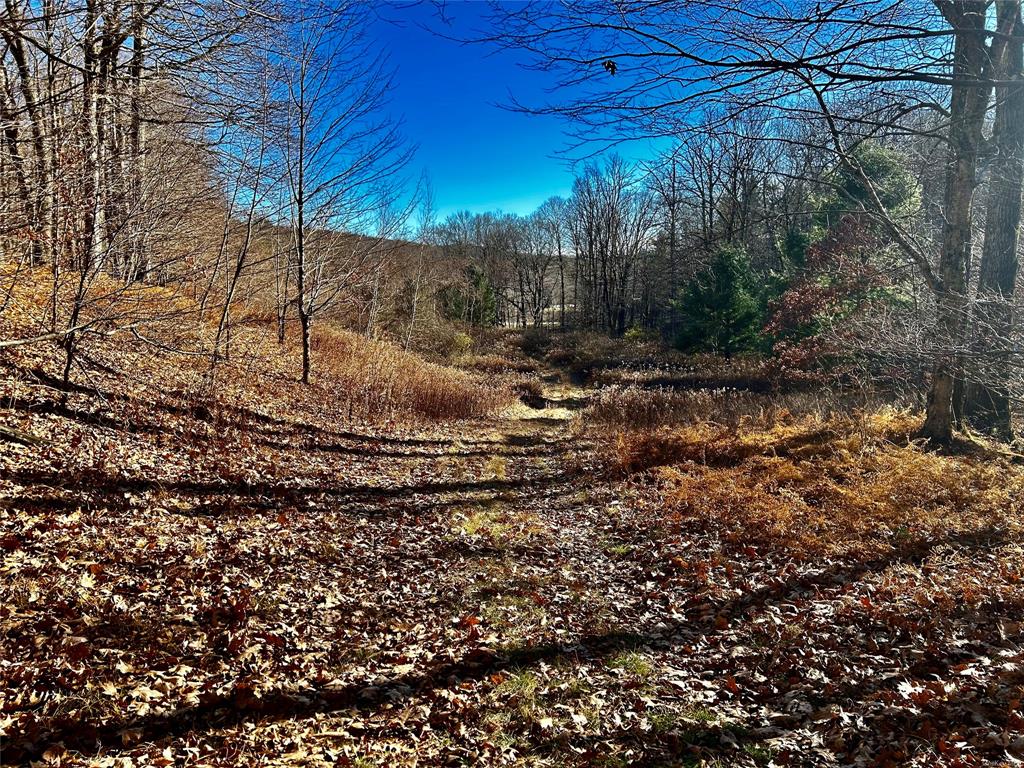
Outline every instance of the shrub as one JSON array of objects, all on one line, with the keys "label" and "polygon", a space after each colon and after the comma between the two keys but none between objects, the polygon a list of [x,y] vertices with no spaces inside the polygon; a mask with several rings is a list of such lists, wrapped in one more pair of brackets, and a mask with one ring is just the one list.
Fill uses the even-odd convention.
[{"label": "shrub", "polygon": [[415,350],[435,360],[444,362],[451,361],[458,362],[472,351],[473,343],[473,337],[459,326],[446,322],[439,322],[430,324],[425,324],[418,330],[415,342]]},{"label": "shrub", "polygon": [[881,270],[862,255],[880,251],[884,244],[867,224],[852,216],[847,216],[807,249],[805,262],[799,274],[795,275],[784,290],[767,305],[768,313],[764,331],[772,340],[771,374],[776,380],[825,382],[848,366],[852,350],[864,346],[842,327],[854,327],[849,320],[863,316],[875,303],[886,298],[890,280],[886,270]]},{"label": "shrub", "polygon": [[625,333],[623,337],[627,342],[638,343],[654,342],[660,340],[660,335],[656,330],[636,325],[632,325]]},{"label": "shrub", "polygon": [[675,389],[668,387],[649,388],[631,385],[604,387],[592,401],[584,415],[585,421],[596,426],[630,430],[646,430],[704,422],[734,429],[756,425],[763,427],[798,417],[828,418],[858,408],[882,408],[884,397],[859,392],[835,393],[827,390],[783,393],[770,393],[730,388]]},{"label": "shrub", "polygon": [[537,358],[541,357],[547,352],[551,345],[551,336],[545,329],[539,328],[531,328],[524,331],[521,340],[521,346],[523,353],[530,357]]},{"label": "shrub", "polygon": [[594,372],[593,383],[600,385],[633,385],[654,389],[661,387],[680,390],[718,389],[766,392],[771,389],[771,382],[766,374],[764,360],[757,356],[745,355],[726,359],[707,354],[683,355],[677,352],[673,355],[662,352],[647,359],[621,360],[621,364]]},{"label": "shrub", "polygon": [[532,373],[537,371],[537,365],[533,361],[521,359],[512,359],[498,355],[477,355],[459,361],[460,367],[487,374],[520,373]]},{"label": "shrub", "polygon": [[619,365],[626,359],[632,359],[637,353],[636,344],[625,345],[621,339],[614,339],[602,334],[586,332],[575,332],[560,335],[550,343],[545,359],[549,364],[566,369],[574,376],[585,379],[591,377],[595,370]]},{"label": "shrub", "polygon": [[536,378],[530,377],[526,377],[518,380],[515,385],[514,388],[521,402],[533,408],[544,408],[546,404],[542,385]]},{"label": "shrub", "polygon": [[457,332],[452,335],[449,352],[449,356],[457,358],[465,355],[469,353],[473,346],[473,340],[471,336],[463,332]]}]

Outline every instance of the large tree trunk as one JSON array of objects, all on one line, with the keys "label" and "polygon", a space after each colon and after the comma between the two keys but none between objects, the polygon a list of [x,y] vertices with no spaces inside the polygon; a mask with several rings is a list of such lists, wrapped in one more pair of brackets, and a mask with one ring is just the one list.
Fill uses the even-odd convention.
[{"label": "large tree trunk", "polygon": [[985,42],[985,1],[968,0],[957,4],[949,13],[955,36],[953,71],[954,77],[950,107],[949,152],[945,177],[944,212],[945,216],[936,290],[936,343],[939,349],[933,366],[931,386],[928,396],[925,422],[920,435],[937,444],[950,443],[953,433],[953,402],[958,344],[963,340],[965,328],[967,267],[970,258],[972,219],[972,201],[976,183],[978,159],[990,89],[982,84],[989,52]]},{"label": "large tree trunk", "polygon": [[983,253],[979,273],[978,298],[975,314],[976,337],[974,351],[979,354],[974,379],[967,388],[964,417],[972,426],[1005,439],[1012,437],[1012,418],[1008,385],[1011,363],[1003,351],[1009,346],[1013,325],[1012,299],[1014,295],[1018,268],[1018,250],[1024,170],[1024,51],[1024,24],[1020,19],[1020,3],[1006,3],[1016,15],[1012,39],[1008,45],[1001,79],[1016,81],[996,88],[996,113],[993,138],[995,157],[992,163]]},{"label": "large tree trunk", "polygon": [[83,271],[98,269],[104,254],[103,237],[104,228],[103,221],[101,159],[102,120],[100,110],[101,99],[99,33],[100,17],[97,0],[86,0],[83,66],[83,111],[82,120],[84,131],[84,188],[85,192],[83,226],[83,241],[79,267]]},{"label": "large tree trunk", "polygon": [[25,103],[25,109],[30,121],[34,159],[34,198],[31,212],[34,237],[32,243],[32,260],[39,264],[50,259],[49,246],[50,227],[53,217],[53,186],[47,146],[47,131],[46,118],[37,89],[37,79],[32,69],[30,56],[26,48],[26,36],[20,33],[24,22],[21,5],[14,0],[6,0],[5,5],[8,21],[3,26],[2,34],[17,68],[21,93]]},{"label": "large tree trunk", "polygon": [[142,2],[134,2],[133,7],[132,30],[133,46],[129,67],[130,93],[130,117],[129,132],[130,150],[129,197],[126,207],[134,213],[131,244],[128,252],[129,264],[125,276],[127,282],[144,280],[149,269],[148,256],[148,223],[146,215],[146,128],[143,118],[144,83],[146,46],[146,16]]}]

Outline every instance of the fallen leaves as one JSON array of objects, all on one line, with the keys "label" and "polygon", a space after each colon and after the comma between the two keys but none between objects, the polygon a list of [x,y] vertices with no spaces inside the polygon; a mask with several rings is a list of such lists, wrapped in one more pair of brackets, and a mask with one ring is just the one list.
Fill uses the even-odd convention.
[{"label": "fallen leaves", "polygon": [[[758,456],[773,440],[751,434],[720,450],[736,467],[678,464],[679,453],[664,456],[677,468],[617,479],[596,477],[591,443],[565,420],[531,421],[529,415],[416,429],[350,424],[328,404],[288,403],[280,391],[263,403],[255,374],[218,422],[167,395],[144,403],[124,395],[117,375],[97,374],[109,400],[73,393],[65,411],[31,410],[26,420],[48,443],[0,447],[0,716],[5,758],[75,765],[356,765],[360,759],[391,765],[496,764],[580,765],[717,761],[735,765],[940,764],[961,766],[1024,760],[1024,622],[1024,553],[1015,527],[978,525],[997,518],[1006,489],[979,491],[990,470],[965,464],[954,483],[926,457],[903,469],[878,446],[858,465],[865,435],[827,437],[844,443],[825,473],[808,464],[822,444],[797,443],[797,426],[783,437],[798,454]],[[934,485],[934,503],[900,517],[879,513],[865,488],[905,501],[922,497],[891,484],[916,471]],[[855,519],[821,519],[841,503],[850,503]],[[989,512],[976,518],[964,512],[971,499],[983,499]],[[827,494],[820,483],[827,475],[844,488]]]}]

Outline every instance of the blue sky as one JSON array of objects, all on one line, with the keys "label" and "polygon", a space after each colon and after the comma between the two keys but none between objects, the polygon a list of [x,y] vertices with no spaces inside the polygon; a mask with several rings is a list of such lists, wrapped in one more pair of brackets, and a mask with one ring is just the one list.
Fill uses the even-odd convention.
[{"label": "blue sky", "polygon": [[404,134],[419,147],[414,162],[414,171],[426,170],[432,184],[436,209],[440,218],[462,208],[477,211],[500,209],[507,212],[528,213],[553,194],[567,195],[572,188],[572,171],[554,154],[567,146],[563,125],[555,118],[530,116],[503,109],[500,104],[509,102],[509,91],[523,101],[543,101],[546,80],[542,74],[523,70],[511,54],[497,53],[478,45],[461,45],[429,30],[439,30],[456,37],[468,37],[485,26],[486,2],[450,2],[445,11],[452,26],[446,27],[436,16],[430,4],[380,4],[373,33],[386,48],[396,73],[391,110],[404,121]]},{"label": "blue sky", "polygon": [[[464,45],[431,32],[435,29],[455,38],[470,38],[486,28],[486,2],[447,0],[448,27],[438,19],[431,3],[378,4],[379,20],[372,31],[386,49],[396,73],[391,110],[403,119],[405,136],[418,145],[413,171],[425,170],[430,178],[439,219],[457,210],[529,213],[551,196],[571,193],[573,170],[557,153],[570,147],[563,123],[555,117],[526,115],[501,108],[513,95],[524,104],[541,104],[553,97],[544,90],[552,84],[546,74],[522,69],[518,56],[477,45]],[[643,155],[642,146],[619,148],[625,157]]]}]

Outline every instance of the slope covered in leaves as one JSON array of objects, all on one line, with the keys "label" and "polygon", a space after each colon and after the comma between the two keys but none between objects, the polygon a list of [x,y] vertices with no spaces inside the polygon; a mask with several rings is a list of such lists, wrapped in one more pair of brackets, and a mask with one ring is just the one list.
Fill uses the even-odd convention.
[{"label": "slope covered in leaves", "polygon": [[1024,760],[1023,555],[1020,544],[1020,468],[1000,460],[931,455],[906,442],[904,417],[725,429],[706,422],[659,433],[593,433],[573,415],[587,393],[549,384],[543,411],[517,406],[500,414],[439,423],[360,420],[349,400],[321,384],[302,390],[279,370],[240,356],[225,383],[230,399],[186,397],[186,374],[141,349],[102,345],[91,349],[82,386],[61,392],[51,374],[53,362],[32,351],[9,357],[3,393],[4,423],[44,439],[38,444],[0,443],[0,722],[4,765],[456,765],[994,765]]}]

